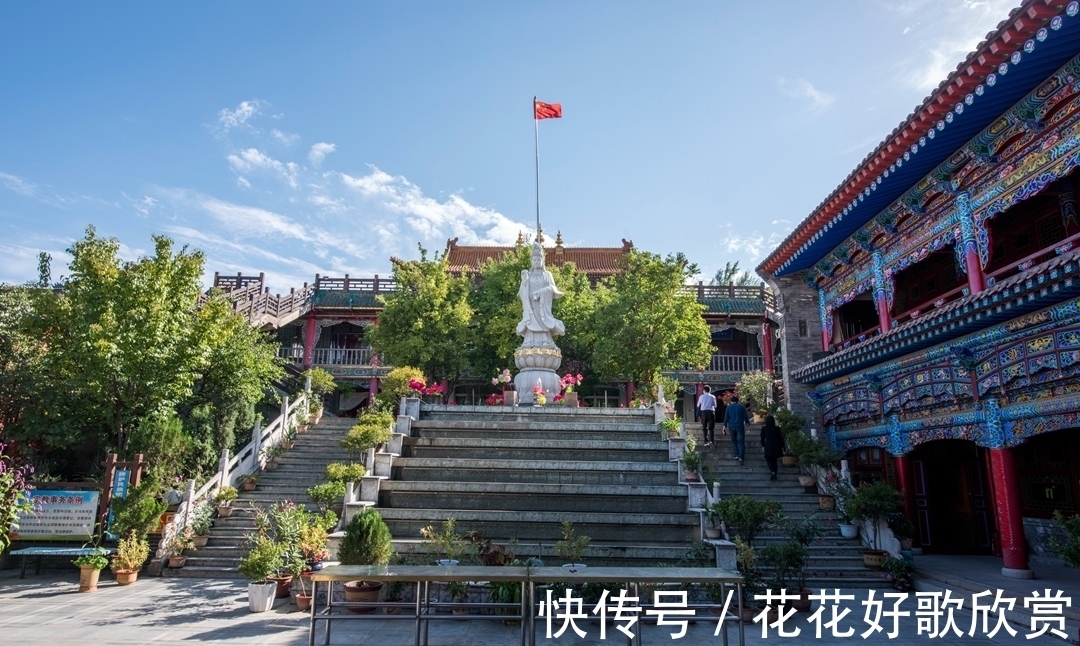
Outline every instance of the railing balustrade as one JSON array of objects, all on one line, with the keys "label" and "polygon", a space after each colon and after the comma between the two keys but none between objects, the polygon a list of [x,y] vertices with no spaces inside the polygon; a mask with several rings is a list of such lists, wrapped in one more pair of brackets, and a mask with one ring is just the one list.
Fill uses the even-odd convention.
[{"label": "railing balustrade", "polygon": [[713,372],[728,372],[743,373],[764,370],[764,356],[730,355],[714,354],[706,371]]},{"label": "railing balustrade", "polygon": [[[375,353],[371,347],[346,349],[338,348],[314,348],[312,354],[312,365],[331,365],[366,366],[371,364]],[[302,347],[279,347],[278,356],[295,364],[303,364],[304,352]]]}]

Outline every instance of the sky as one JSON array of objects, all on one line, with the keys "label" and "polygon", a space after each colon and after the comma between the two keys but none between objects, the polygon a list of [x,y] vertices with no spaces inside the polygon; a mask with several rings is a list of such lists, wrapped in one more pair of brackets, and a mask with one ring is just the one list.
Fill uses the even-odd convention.
[{"label": "sky", "polygon": [[320,275],[388,276],[392,257],[417,258],[420,246],[441,253],[451,237],[463,244],[508,244],[536,227],[536,184],[532,98],[563,105],[563,118],[539,121],[540,217],[550,245],[557,230],[569,246],[620,246],[622,238],[651,253],[685,253],[706,281],[728,261],[751,270],[1006,17],[1019,0],[864,0],[679,2],[246,2],[225,3],[0,3],[0,283],[36,279],[38,251],[53,255],[53,279],[66,274],[67,250],[89,225],[121,242],[121,256],[130,261],[153,250],[152,235],[162,235],[206,253],[206,272],[264,274],[273,292],[286,291]]}]

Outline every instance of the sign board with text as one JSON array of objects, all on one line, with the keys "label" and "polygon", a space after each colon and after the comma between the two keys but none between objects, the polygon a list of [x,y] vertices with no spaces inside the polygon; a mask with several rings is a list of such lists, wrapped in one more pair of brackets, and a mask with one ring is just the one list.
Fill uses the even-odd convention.
[{"label": "sign board with text", "polygon": [[52,490],[36,489],[28,493],[34,510],[19,515],[17,535],[19,540],[46,540],[83,541],[90,540],[93,536],[100,495],[98,491]]}]

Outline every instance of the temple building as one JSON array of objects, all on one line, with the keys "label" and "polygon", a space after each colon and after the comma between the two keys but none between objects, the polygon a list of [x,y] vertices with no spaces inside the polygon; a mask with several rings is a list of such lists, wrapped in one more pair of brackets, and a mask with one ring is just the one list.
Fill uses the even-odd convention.
[{"label": "temple building", "polygon": [[[232,300],[236,311],[248,317],[253,324],[276,336],[281,343],[279,354],[299,369],[317,365],[329,371],[340,381],[354,384],[356,391],[342,395],[333,403],[339,411],[354,411],[378,392],[379,381],[393,366],[383,365],[365,337],[366,328],[376,323],[382,307],[377,297],[395,291],[394,280],[377,276],[365,278],[315,276],[313,283],[273,296],[264,285],[264,276],[225,275],[215,274],[213,285]],[[700,284],[686,286],[706,308],[702,315],[710,326],[715,352],[709,364],[702,370],[688,368],[665,373],[679,380],[685,393],[676,395],[678,405],[692,419],[694,412],[694,396],[707,384],[719,389],[732,389],[744,373],[755,370],[779,370],[779,330],[772,293],[763,286],[719,286]],[[619,272],[621,257],[633,250],[633,243],[624,239],[618,247],[565,247],[560,231],[553,246],[546,248],[546,263],[557,266],[570,261],[595,284]],[[452,238],[443,250],[451,273],[476,274],[483,263],[515,250],[515,246],[461,245]],[[580,397],[585,405],[606,406],[627,405],[634,394],[632,384],[606,384]],[[479,376],[456,383],[451,398],[459,403],[479,403],[490,393],[490,377]],[[525,244],[524,236],[519,236],[518,245]]]},{"label": "temple building", "polygon": [[1028,0],[1010,14],[756,269],[774,289],[783,328],[783,383],[793,408],[822,425],[834,447],[846,452],[856,479],[891,481],[905,493],[905,512],[918,528],[917,542],[926,552],[1000,555],[1007,576],[1029,577],[1028,552],[1046,553],[1053,512],[1080,513],[1080,225],[1076,204],[1080,132],[1080,2]]}]

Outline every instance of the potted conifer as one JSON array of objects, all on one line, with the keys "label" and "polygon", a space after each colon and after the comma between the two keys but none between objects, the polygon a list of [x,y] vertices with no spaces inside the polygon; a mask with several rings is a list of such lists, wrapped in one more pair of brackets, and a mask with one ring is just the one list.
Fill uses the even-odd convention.
[{"label": "potted conifer", "polygon": [[[373,507],[368,507],[352,518],[346,527],[345,534],[338,548],[338,558],[342,565],[387,565],[393,554],[392,538],[388,527],[378,512]],[[383,584],[379,582],[351,581],[345,584],[345,597],[347,602],[371,602],[378,601]],[[350,607],[349,611],[356,614],[369,614],[375,611],[372,607]]]}]

